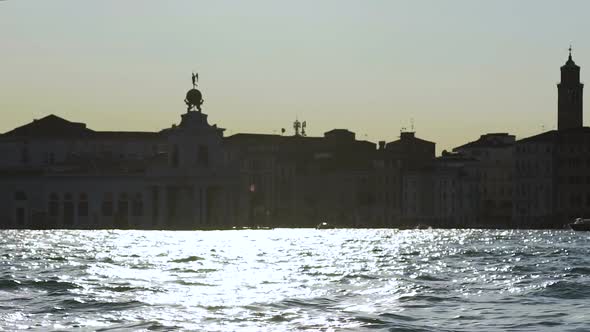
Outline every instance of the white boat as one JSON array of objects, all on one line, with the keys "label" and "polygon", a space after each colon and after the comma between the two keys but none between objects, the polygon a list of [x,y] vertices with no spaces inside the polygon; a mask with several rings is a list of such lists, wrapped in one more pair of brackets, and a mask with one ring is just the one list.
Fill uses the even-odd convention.
[{"label": "white boat", "polygon": [[573,223],[569,223],[570,228],[575,231],[590,231],[590,219],[578,218],[576,218]]}]

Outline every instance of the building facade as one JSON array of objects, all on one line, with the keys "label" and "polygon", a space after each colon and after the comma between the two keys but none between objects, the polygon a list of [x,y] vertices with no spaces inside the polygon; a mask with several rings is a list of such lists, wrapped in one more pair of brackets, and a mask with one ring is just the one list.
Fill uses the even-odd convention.
[{"label": "building facade", "polygon": [[297,133],[293,136],[254,134],[238,134],[228,137],[225,141],[225,145],[232,161],[240,164],[242,221],[253,226],[259,225],[278,227],[282,226],[313,227],[321,222],[328,221],[335,225],[356,227],[374,225],[376,212],[373,158],[376,151],[374,143],[356,140],[354,133],[344,129],[336,129],[325,133],[323,137],[308,137]]},{"label": "building facade", "polygon": [[565,66],[561,66],[561,81],[558,85],[558,130],[549,131],[530,137],[519,140],[515,143],[514,184],[513,225],[525,228],[559,228],[579,217],[590,217],[590,128],[583,126],[583,86],[580,82],[580,67],[572,60],[571,51]]},{"label": "building facade", "polygon": [[[4,228],[114,228],[181,229],[226,227],[234,224],[239,203],[237,193],[239,180],[237,171],[227,162],[223,146],[223,129],[208,123],[206,114],[202,113],[197,102],[191,103],[187,101],[188,110],[182,117],[180,125],[157,132],[102,132],[88,129],[85,124],[72,122],[50,115],[0,135],[0,151],[4,157],[0,162],[0,219]],[[196,94],[200,97],[200,92],[194,88],[187,95],[187,99]]]},{"label": "building facade", "polygon": [[416,226],[449,228],[464,227],[479,227],[480,208],[479,185],[477,175],[477,160],[462,155],[458,153],[448,153],[444,152],[442,156],[436,158],[430,166],[422,169],[409,171],[403,176],[402,217],[402,224],[406,227],[412,227]]},{"label": "building facade", "polygon": [[477,140],[455,148],[452,150],[476,161],[472,163],[478,184],[479,208],[478,227],[504,228],[510,226],[512,217],[514,165],[514,148],[515,136],[504,133],[492,133],[483,135]]}]

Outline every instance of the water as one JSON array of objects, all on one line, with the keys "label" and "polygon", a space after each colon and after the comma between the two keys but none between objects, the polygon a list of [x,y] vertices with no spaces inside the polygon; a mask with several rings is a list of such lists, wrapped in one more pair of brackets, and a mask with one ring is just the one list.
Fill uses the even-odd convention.
[{"label": "water", "polygon": [[0,231],[0,330],[148,330],[152,331],[193,330],[229,331],[293,330],[326,331],[334,330],[435,331],[590,331],[590,234],[565,231],[427,230],[322,230],[279,229],[269,230],[172,232],[154,231]]}]

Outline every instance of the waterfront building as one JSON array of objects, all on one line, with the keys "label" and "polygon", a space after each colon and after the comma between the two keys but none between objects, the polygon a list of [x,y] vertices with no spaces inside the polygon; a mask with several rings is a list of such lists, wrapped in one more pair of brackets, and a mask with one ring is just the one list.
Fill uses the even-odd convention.
[{"label": "waterfront building", "polygon": [[549,131],[517,141],[515,151],[515,163],[514,202],[513,221],[516,226],[529,228],[561,227],[578,217],[586,217],[590,215],[590,128],[585,127]]},{"label": "waterfront building", "polygon": [[478,161],[471,165],[475,169],[479,190],[479,196],[481,200],[478,205],[479,209],[478,227],[509,227],[512,220],[512,202],[514,159],[514,148],[515,136],[504,133],[492,133],[483,135],[479,139],[452,149],[456,152]]},{"label": "waterfront building", "polygon": [[0,151],[3,157],[0,161],[0,219],[4,228],[132,228],[183,229],[229,226],[233,224],[237,207],[238,174],[226,160],[223,148],[223,129],[208,123],[206,114],[201,111],[202,97],[195,83],[187,95],[187,112],[183,114],[179,125],[156,132],[110,132],[90,130],[84,123],[70,122],[53,114],[0,135]]},{"label": "waterfront building", "polygon": [[429,214],[431,207],[430,192],[432,188],[428,188],[429,181],[421,175],[431,169],[435,159],[435,143],[416,137],[415,132],[403,130],[400,134],[399,139],[383,145],[381,156],[385,164],[389,166],[386,170],[389,180],[385,185],[385,196],[392,198],[386,206],[386,216],[390,220],[389,225],[396,227],[405,227],[419,223],[422,218],[418,215],[422,213]]},{"label": "waterfront building", "polygon": [[519,227],[543,228],[548,227],[562,227],[576,217],[590,217],[590,128],[583,126],[582,104],[583,100],[583,85],[580,81],[580,67],[576,65],[572,58],[570,48],[570,54],[565,65],[561,67],[561,81],[558,85],[558,129],[519,140],[515,144],[513,224]]},{"label": "waterfront building", "polygon": [[392,157],[401,161],[401,166],[403,170],[414,170],[419,169],[431,164],[435,157],[435,143],[416,137],[415,132],[411,131],[402,131],[398,140],[385,144],[385,150],[390,153]]},{"label": "waterfront building", "polygon": [[296,130],[295,135],[237,134],[226,138],[225,144],[231,160],[240,163],[240,187],[242,220],[250,225],[314,227],[321,222],[327,221],[334,225],[355,227],[373,225],[375,205],[372,161],[376,148],[374,143],[356,140],[354,133],[344,129],[335,129],[325,133],[323,137],[314,137],[304,136]]},{"label": "waterfront building", "polygon": [[431,165],[435,157],[435,143],[416,137],[415,132],[411,131],[402,131],[398,140],[387,143],[384,141],[379,142],[379,147],[374,162],[373,181],[376,187],[376,207],[378,223],[384,227],[405,227],[408,223],[412,224],[414,222],[403,218],[403,178],[414,171]]},{"label": "waterfront building", "polygon": [[422,169],[412,170],[404,174],[403,181],[402,212],[402,224],[409,227],[418,226],[425,226],[449,228],[460,227],[474,227],[479,225],[479,186],[477,174],[477,160],[458,153],[449,153],[445,151],[442,156],[438,157],[430,165]]}]

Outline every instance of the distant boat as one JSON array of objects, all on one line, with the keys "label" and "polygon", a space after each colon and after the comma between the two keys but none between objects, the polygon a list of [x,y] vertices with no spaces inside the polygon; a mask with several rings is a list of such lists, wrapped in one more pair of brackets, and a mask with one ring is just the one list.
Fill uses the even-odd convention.
[{"label": "distant boat", "polygon": [[248,226],[244,226],[240,227],[234,226],[231,228],[234,230],[272,230],[275,228],[268,226],[261,226],[258,225],[250,227]]},{"label": "distant boat", "polygon": [[570,228],[575,231],[590,231],[590,219],[576,218],[574,222],[569,224]]},{"label": "distant boat", "polygon": [[316,227],[316,229],[333,229],[336,228],[332,225],[326,222],[320,222]]},{"label": "distant boat", "polygon": [[423,230],[432,229],[432,227],[427,225],[419,224],[414,228],[417,230]]},{"label": "distant boat", "polygon": [[254,227],[251,229],[262,230],[272,230],[275,228],[268,226],[260,226],[258,225]]}]

